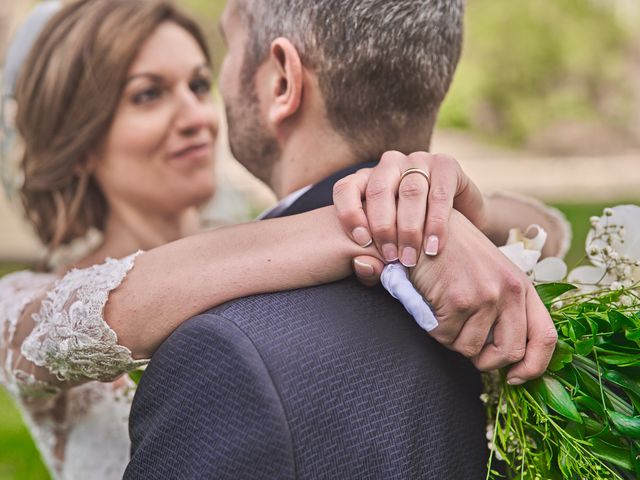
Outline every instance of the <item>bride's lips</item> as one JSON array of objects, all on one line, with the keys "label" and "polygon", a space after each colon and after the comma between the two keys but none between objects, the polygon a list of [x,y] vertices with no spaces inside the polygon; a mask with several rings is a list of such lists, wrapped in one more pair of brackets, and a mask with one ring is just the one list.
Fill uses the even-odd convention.
[{"label": "bride's lips", "polygon": [[173,161],[195,161],[210,160],[212,153],[212,143],[208,142],[202,142],[198,143],[195,143],[178,150],[173,151],[169,155],[169,159]]}]

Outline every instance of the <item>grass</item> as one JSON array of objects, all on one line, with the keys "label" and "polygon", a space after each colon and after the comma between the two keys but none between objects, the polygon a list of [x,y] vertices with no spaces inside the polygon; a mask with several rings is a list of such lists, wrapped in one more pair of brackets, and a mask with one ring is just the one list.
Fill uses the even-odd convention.
[{"label": "grass", "polygon": [[[0,480],[47,480],[49,477],[41,462],[39,455],[26,429],[22,424],[19,413],[13,406],[8,396],[0,388]],[[584,258],[584,242],[589,226],[588,218],[593,215],[600,215],[604,207],[622,203],[633,203],[640,204],[640,201],[623,201],[617,202],[581,204],[569,203],[555,204],[559,209],[564,212],[574,228],[574,236],[571,249],[567,257],[567,263],[571,268]],[[17,265],[6,265],[0,265],[0,276],[21,267]]]},{"label": "grass", "polygon": [[0,389],[0,480],[48,480],[49,476],[41,461],[40,456],[27,430],[23,424],[19,413],[15,408],[9,396]]}]

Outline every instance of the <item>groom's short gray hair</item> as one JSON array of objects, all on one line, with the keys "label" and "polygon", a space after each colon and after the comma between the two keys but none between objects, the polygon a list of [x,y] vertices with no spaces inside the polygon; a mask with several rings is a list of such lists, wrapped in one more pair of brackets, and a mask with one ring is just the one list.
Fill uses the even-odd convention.
[{"label": "groom's short gray hair", "polygon": [[238,0],[238,13],[248,21],[249,34],[244,73],[245,81],[252,81],[256,70],[266,58],[272,41],[281,36],[292,41],[300,53],[304,64],[316,72],[325,101],[331,125],[354,145],[359,153],[375,155],[390,147],[407,133],[432,127],[439,108],[449,88],[461,53],[463,30],[463,0]]}]

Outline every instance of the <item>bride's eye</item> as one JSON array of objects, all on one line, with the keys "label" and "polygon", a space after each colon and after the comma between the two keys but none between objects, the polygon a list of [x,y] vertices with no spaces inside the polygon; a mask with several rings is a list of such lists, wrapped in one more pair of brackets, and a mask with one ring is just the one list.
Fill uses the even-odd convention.
[{"label": "bride's eye", "polygon": [[211,93],[212,83],[208,78],[201,77],[203,78],[197,78],[191,81],[189,86],[193,93],[200,97],[205,96]]},{"label": "bride's eye", "polygon": [[148,104],[162,97],[162,88],[158,86],[153,86],[140,91],[133,96],[132,99],[134,104],[139,105]]}]

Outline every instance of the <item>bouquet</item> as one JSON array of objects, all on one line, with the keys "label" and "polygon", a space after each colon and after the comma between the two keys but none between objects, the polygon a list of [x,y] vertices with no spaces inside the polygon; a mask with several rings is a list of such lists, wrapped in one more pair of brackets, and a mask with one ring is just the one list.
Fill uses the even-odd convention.
[{"label": "bouquet", "polygon": [[523,386],[509,386],[503,373],[485,375],[485,392],[482,397],[488,412],[487,440],[491,451],[487,479],[506,478],[497,470],[506,470],[507,478],[536,479],[640,479],[640,206],[624,205],[605,210],[602,217],[591,217],[591,228],[586,241],[586,258],[590,264],[579,267],[567,274],[567,266],[560,259],[548,259],[536,264],[545,234],[539,230],[533,238],[515,230],[503,251],[533,278],[538,292],[553,318],[559,338],[555,352],[544,376]]}]

